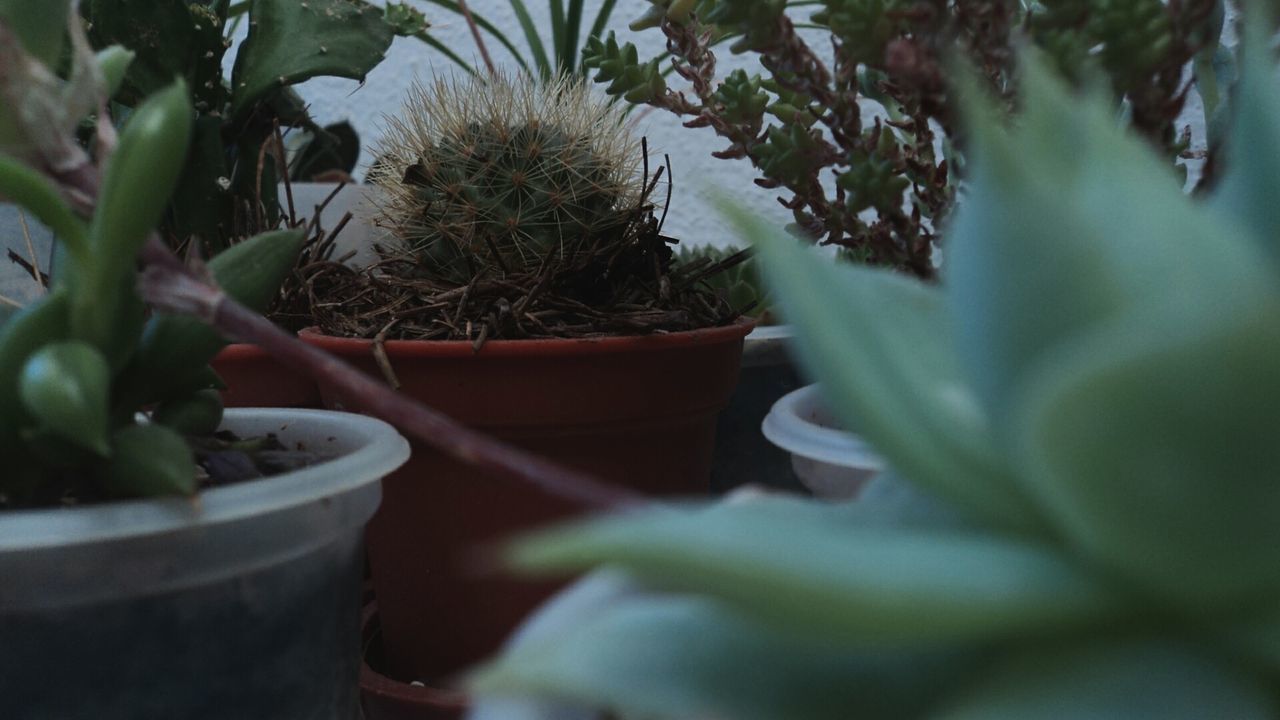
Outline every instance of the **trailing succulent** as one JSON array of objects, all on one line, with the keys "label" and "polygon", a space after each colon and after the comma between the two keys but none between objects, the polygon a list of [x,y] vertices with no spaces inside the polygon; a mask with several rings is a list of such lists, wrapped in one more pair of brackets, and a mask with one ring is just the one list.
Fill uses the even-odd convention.
[{"label": "trailing succulent", "polygon": [[[197,321],[148,311],[137,290],[139,252],[152,235],[181,176],[195,116],[186,82],[173,82],[138,101],[118,137],[106,117],[96,118],[92,158],[75,140],[75,129],[117,89],[133,56],[118,46],[94,55],[68,3],[29,4],[23,0],[0,0],[0,196],[17,203],[57,233],[60,255],[47,294],[0,324],[0,452],[6,465],[0,476],[0,506],[42,505],[130,497],[194,493],[198,481],[195,460],[185,436],[211,434],[222,418],[217,379],[207,364],[224,344],[217,332]],[[218,256],[207,268],[229,295],[262,309],[293,265],[302,242],[301,232],[276,232],[255,237]],[[70,57],[68,75],[60,78],[49,65],[64,55]]]},{"label": "trailing succulent", "polygon": [[[632,43],[620,44],[614,36],[589,41],[583,60],[610,94],[685,116],[688,127],[710,127],[730,143],[717,157],[750,159],[760,173],[759,185],[786,191],[780,201],[795,214],[794,232],[847,249],[865,262],[900,269],[924,278],[934,275],[932,256],[938,230],[952,207],[955,193],[954,103],[939,70],[957,45],[977,65],[990,86],[1012,103],[1013,58],[1024,27],[1066,73],[1082,80],[1104,71],[1128,106],[1133,125],[1173,155],[1186,148],[1173,126],[1184,100],[1183,68],[1202,47],[1217,44],[1211,28],[1220,21],[1221,3],[1216,0],[1163,1],[1061,0],[1032,4],[1003,0],[916,1],[912,0],[822,0],[808,22],[829,34],[835,60],[830,67],[797,30],[787,0],[649,0],[651,7],[632,29],[661,28],[674,71],[691,84],[688,92],[670,89],[661,57],[643,62]],[[758,55],[765,74],[737,70],[718,78],[714,47],[727,40],[732,52]],[[863,110],[875,108],[879,117],[869,120]]]},{"label": "trailing succulent", "polygon": [[857,423],[895,469],[857,502],[837,506],[783,497],[633,511],[535,535],[513,547],[517,566],[548,573],[611,568],[560,608],[559,626],[537,628],[474,678],[474,691],[495,698],[537,697],[634,718],[1204,718],[1275,718],[1280,706],[1280,458],[1274,438],[1280,427],[1280,218],[1273,195],[1280,184],[1280,100],[1264,33],[1249,39],[1221,185],[1211,198],[1191,200],[1151,145],[1118,128],[1110,98],[1074,94],[1038,61],[1024,63],[1023,111],[1007,130],[990,104],[968,109],[973,184],[949,225],[949,256],[940,285],[924,284],[886,270],[831,264],[739,214],[743,229],[757,241],[779,302],[833,410]]},{"label": "trailing succulent", "polygon": [[[242,4],[223,0],[162,0],[142,3],[125,0],[86,0],[80,5],[94,47],[124,46],[135,54],[112,105],[116,117],[123,118],[143,100],[180,77],[186,80],[196,112],[190,161],[185,166],[160,230],[175,248],[196,237],[209,257],[255,232],[276,227],[280,214],[276,188],[282,174],[283,148],[277,145],[277,128],[303,128],[315,138],[295,157],[294,177],[310,177],[328,168],[351,172],[356,160],[358,139],[344,123],[324,129],[315,125],[293,87],[311,78],[325,76],[362,80],[381,60],[396,35],[425,38],[427,24],[421,13],[404,3],[390,2],[379,8],[361,0],[251,0]],[[230,78],[223,77],[224,57],[232,44],[228,34],[247,15],[249,32],[237,50]]]}]

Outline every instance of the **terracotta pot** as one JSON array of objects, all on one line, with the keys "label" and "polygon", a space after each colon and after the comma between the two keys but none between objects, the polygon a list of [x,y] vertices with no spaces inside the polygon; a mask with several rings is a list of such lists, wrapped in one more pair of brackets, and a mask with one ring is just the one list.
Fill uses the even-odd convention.
[{"label": "terracotta pot", "polygon": [[[705,494],[709,482],[717,414],[725,406],[737,383],[743,339],[752,326],[745,321],[727,327],[657,336],[571,340],[495,341],[476,353],[467,342],[387,342],[384,348],[404,392],[471,426],[540,455],[651,495]],[[558,584],[523,582],[495,572],[481,573],[476,555],[502,538],[570,516],[577,508],[518,483],[483,474],[416,444],[409,464],[384,481],[385,502],[369,527],[367,537],[374,584],[380,610],[387,669],[398,678],[435,681],[492,654],[524,615],[552,593]],[[369,341],[330,338],[302,332],[302,338],[380,377]],[[359,409],[360,401],[320,388],[329,407]]]},{"label": "terracotta pot", "polygon": [[382,631],[376,601],[365,605],[362,624],[362,662],[360,678],[361,702],[364,720],[462,720],[467,708],[466,698],[458,694],[399,681],[385,675],[383,671]]},{"label": "terracotta pot", "polygon": [[228,386],[222,393],[224,404],[228,407],[320,408],[322,404],[318,386],[308,377],[286,367],[255,345],[245,344],[232,344],[223,349],[211,364],[213,368]]}]

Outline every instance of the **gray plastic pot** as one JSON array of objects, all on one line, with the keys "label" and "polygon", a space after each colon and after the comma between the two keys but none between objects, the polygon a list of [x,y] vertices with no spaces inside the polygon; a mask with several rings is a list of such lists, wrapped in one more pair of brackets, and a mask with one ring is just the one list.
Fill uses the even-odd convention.
[{"label": "gray plastic pot", "polygon": [[246,437],[275,432],[288,447],[297,445],[335,459],[285,475],[206,491],[197,498],[123,502],[99,506],[0,513],[0,716],[8,719],[283,718],[348,718],[357,717],[363,528],[380,501],[379,479],[409,458],[409,444],[385,423],[364,417],[323,411],[229,410],[224,427]]},{"label": "gray plastic pot", "polygon": [[761,431],[761,423],[779,398],[801,387],[804,383],[788,354],[787,345],[793,335],[789,326],[763,326],[755,328],[746,338],[738,384],[726,408],[719,416],[711,482],[713,492],[724,493],[745,485],[761,485],[775,489],[804,492],[792,469],[790,454],[766,440]]},{"label": "gray plastic pot", "polygon": [[762,423],[763,435],[772,443],[791,454],[791,464],[799,480],[817,497],[832,500],[845,500],[855,498],[866,483],[884,469],[885,462],[861,437],[838,424],[821,403],[821,391],[818,385],[810,385],[788,394],[777,401]]}]

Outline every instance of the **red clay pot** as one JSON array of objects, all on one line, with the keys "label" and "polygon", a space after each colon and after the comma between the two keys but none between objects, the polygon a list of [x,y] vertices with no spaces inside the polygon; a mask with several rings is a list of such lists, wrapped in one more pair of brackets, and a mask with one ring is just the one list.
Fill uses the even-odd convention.
[{"label": "red clay pot", "polygon": [[290,370],[255,345],[245,344],[231,344],[222,350],[210,364],[227,385],[222,394],[224,406],[231,407],[322,408],[322,400],[317,385],[306,375]]},{"label": "red clay pot", "polygon": [[466,698],[459,694],[407,683],[392,679],[383,673],[382,631],[376,601],[365,605],[362,623],[362,661],[360,679],[362,708],[364,720],[462,720],[467,708]]},{"label": "red clay pot", "polygon": [[[475,428],[546,457],[647,494],[668,496],[705,493],[708,487],[717,414],[725,406],[737,383],[743,340],[752,324],[746,320],[728,327],[656,336],[570,340],[493,341],[476,354],[467,342],[391,341],[384,346],[403,392]],[[572,515],[578,508],[523,485],[476,471],[417,444],[408,464],[384,480],[384,501],[367,530],[367,544],[382,626],[385,667],[396,678],[434,682],[493,654],[519,621],[560,585],[522,581],[477,566],[476,554],[501,539]],[[380,377],[369,341],[323,337],[304,331],[300,337]],[[326,406],[359,409],[360,401],[321,388]]]}]

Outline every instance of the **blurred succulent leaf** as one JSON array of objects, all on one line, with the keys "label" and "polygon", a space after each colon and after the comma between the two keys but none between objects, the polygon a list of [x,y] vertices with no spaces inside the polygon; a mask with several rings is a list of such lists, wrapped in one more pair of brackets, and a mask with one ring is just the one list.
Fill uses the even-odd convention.
[{"label": "blurred succulent leaf", "polygon": [[159,425],[144,425],[130,424],[115,433],[112,439],[115,453],[102,472],[103,483],[109,492],[119,497],[157,497],[171,495],[193,495],[196,490],[197,467],[191,451],[184,438],[173,430]]},{"label": "blurred succulent leaf", "polygon": [[232,76],[232,117],[241,117],[257,103],[279,89],[319,76],[343,77],[363,81],[367,73],[382,60],[395,35],[395,29],[384,20],[383,11],[376,7],[345,0],[311,0],[301,3],[294,0],[251,0],[249,33],[238,53]]},{"label": "blurred succulent leaf", "polygon": [[110,387],[110,371],[105,357],[89,344],[73,341],[53,343],[44,346],[31,355],[24,364],[18,382],[18,393],[27,411],[43,426],[65,439],[103,456],[110,454],[108,439],[108,406]]},{"label": "blurred succulent leaf", "polygon": [[0,0],[0,20],[14,32],[28,53],[50,68],[56,67],[65,44],[64,40],[68,25],[68,20],[71,4],[68,0],[43,0],[36,2],[29,0]]},{"label": "blurred succulent leaf", "polygon": [[1173,641],[1157,640],[1118,640],[1074,647],[1048,646],[1013,654],[991,670],[949,710],[937,715],[941,720],[1020,720],[1031,718],[1095,720],[1123,720],[1133,718],[1161,718],[1165,720],[1197,720],[1210,717],[1256,720],[1276,717],[1275,697],[1265,684],[1243,671]]},{"label": "blurred succulent leaf", "polygon": [[833,412],[844,415],[905,477],[959,507],[965,513],[1006,527],[1033,528],[1039,524],[1035,511],[996,454],[984,414],[961,371],[953,346],[952,331],[946,320],[941,292],[891,273],[829,261],[740,211],[728,210],[732,222],[759,249],[761,266],[774,292],[783,317],[797,328],[796,348],[813,375],[821,378]]},{"label": "blurred succulent leaf", "polygon": [[114,97],[121,88],[125,80],[129,68],[136,57],[136,53],[119,45],[112,45],[98,52],[96,57],[105,83],[105,97]]},{"label": "blurred succulent leaf", "polygon": [[1214,197],[1214,205],[1221,210],[1223,216],[1239,218],[1252,230],[1257,241],[1280,271],[1280,170],[1280,96],[1276,91],[1274,64],[1271,58],[1269,35],[1264,29],[1265,23],[1243,23],[1247,35],[1243,43],[1242,74],[1232,104],[1233,117],[1225,161],[1227,171]]},{"label": "blurred succulent leaf", "polygon": [[[575,607],[575,619],[556,633],[517,643],[502,659],[478,672],[469,689],[482,696],[513,697],[529,694],[557,698],[572,705],[608,709],[624,717],[721,717],[745,720],[868,718],[899,718],[917,716],[939,691],[949,673],[971,658],[955,653],[864,652],[796,638],[744,618],[730,609],[705,599],[644,595],[609,598],[601,607]],[[547,717],[563,717],[563,710]]]},{"label": "blurred succulent leaf", "polygon": [[1063,630],[1115,618],[1124,611],[1118,596],[1044,546],[997,536],[914,528],[870,527],[849,520],[846,509],[784,498],[768,498],[754,502],[687,509],[662,509],[589,522],[532,536],[515,546],[512,557],[518,567],[543,571],[572,571],[604,565],[619,568],[650,586],[708,595],[775,627],[838,643],[894,643],[896,647],[935,646],[943,643],[992,640],[1037,631]]},{"label": "blurred succulent leaf", "polygon": [[1280,570],[1274,550],[1280,546],[1280,451],[1276,447],[1275,399],[1280,392],[1280,299],[1217,316],[1213,324],[1143,318],[1145,322],[1118,322],[1059,352],[1035,377],[1020,420],[1024,470],[1063,531],[1066,541],[1095,563],[1120,574],[1165,603],[1196,610],[1249,603],[1280,591]]},{"label": "blurred succulent leaf", "polygon": [[[1140,307],[1157,306],[1171,321],[1212,323],[1224,308],[1273,293],[1258,252],[1242,239],[1235,222],[1187,201],[1165,165],[1147,145],[1118,126],[1104,99],[1076,96],[1032,55],[1024,64],[1025,113],[1014,128],[1007,131],[981,101],[968,103],[968,121],[976,148],[973,185],[949,230],[947,301],[957,327],[957,346],[966,372],[986,407],[998,436],[1004,432],[1011,408],[1036,365],[1100,324]],[[971,82],[966,97],[982,97]]]}]

